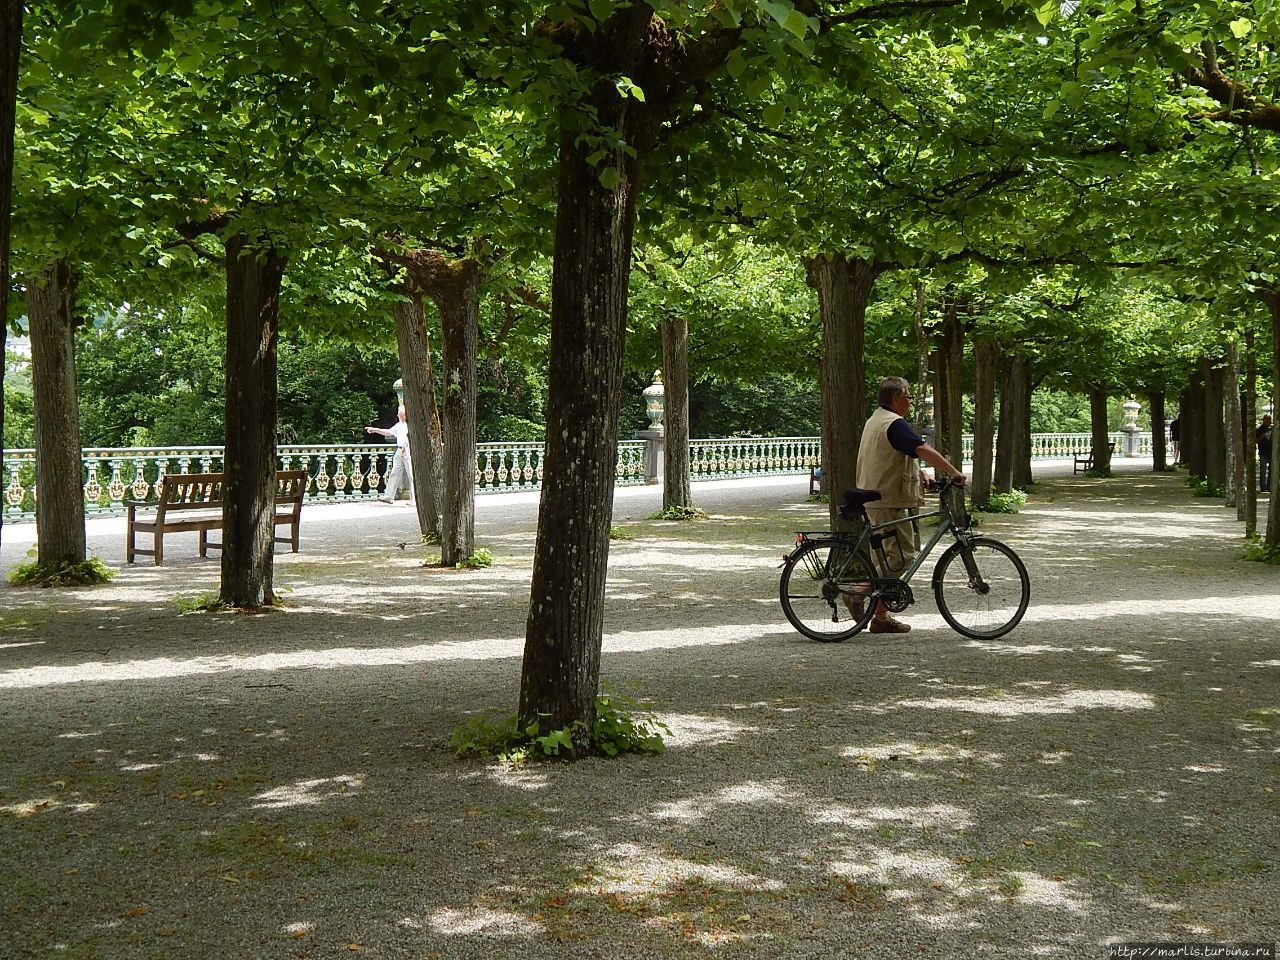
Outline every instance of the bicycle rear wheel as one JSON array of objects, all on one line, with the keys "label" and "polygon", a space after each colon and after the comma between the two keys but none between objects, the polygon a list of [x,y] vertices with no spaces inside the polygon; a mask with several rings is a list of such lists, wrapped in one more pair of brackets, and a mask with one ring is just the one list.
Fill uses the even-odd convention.
[{"label": "bicycle rear wheel", "polygon": [[805,637],[820,642],[840,642],[858,633],[871,618],[873,605],[862,598],[870,591],[872,571],[867,561],[856,552],[850,542],[830,540],[807,541],[789,557],[781,577],[779,591],[782,608],[789,622]]},{"label": "bicycle rear wheel", "polygon": [[1013,630],[1023,617],[1030,599],[1030,581],[1025,565],[1011,548],[992,538],[976,537],[964,542],[958,542],[948,549],[940,559],[933,576],[933,588],[938,608],[943,617],[958,633],[974,639],[996,639]]}]

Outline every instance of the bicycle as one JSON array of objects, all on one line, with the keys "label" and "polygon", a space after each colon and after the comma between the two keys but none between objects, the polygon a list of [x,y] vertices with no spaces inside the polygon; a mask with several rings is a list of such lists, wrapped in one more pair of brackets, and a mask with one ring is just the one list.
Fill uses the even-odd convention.
[{"label": "bicycle", "polygon": [[[930,582],[938,608],[945,621],[960,634],[973,639],[996,639],[1012,631],[1024,616],[1030,597],[1030,580],[1024,563],[1009,546],[993,538],[972,533],[972,518],[965,509],[963,488],[948,478],[939,482],[939,509],[935,512],[871,525],[864,506],[881,498],[877,490],[847,489],[840,515],[851,521],[860,521],[858,532],[829,531],[796,533],[796,548],[784,559],[779,588],[780,603],[788,620],[803,636],[821,642],[843,642],[868,626],[879,600],[895,614],[916,602],[909,581],[940,542],[950,534],[954,540],[939,559]],[[883,542],[894,535],[888,528],[938,517],[938,525],[909,566],[897,577],[877,575],[873,555],[880,571],[890,571]]]}]

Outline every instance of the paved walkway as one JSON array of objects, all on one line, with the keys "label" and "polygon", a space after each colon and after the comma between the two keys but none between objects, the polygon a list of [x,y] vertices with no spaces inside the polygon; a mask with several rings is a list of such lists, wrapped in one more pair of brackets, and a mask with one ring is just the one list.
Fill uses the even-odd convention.
[{"label": "paved walkway", "polygon": [[700,485],[696,495],[714,519],[693,525],[647,521],[657,490],[620,491],[617,515],[636,537],[613,545],[606,603],[603,673],[607,683],[644,702],[671,731],[666,755],[511,768],[453,759],[446,738],[465,717],[515,710],[529,588],[534,497],[481,500],[481,538],[497,555],[494,568],[469,573],[423,568],[409,508],[370,505],[345,518],[312,509],[301,554],[278,557],[288,608],[263,615],[184,613],[175,601],[216,587],[218,562],[180,556],[162,568],[134,566],[100,589],[0,590],[0,958],[223,958],[699,958],[1106,957],[1108,943],[1129,941],[1274,942],[1280,935],[1277,759],[1280,755],[1280,579],[1275,568],[1244,562],[1234,512],[1190,495],[1181,477],[1122,466],[1123,476],[1099,481],[1048,472],[1020,515],[983,517],[983,529],[1012,543],[1030,566],[1035,594],[1025,623],[1001,642],[967,642],[946,629],[923,588],[906,637],[864,636],[840,645],[808,644],[789,629],[776,603],[777,564],[797,528],[821,527],[825,508],[804,503],[805,477]]},{"label": "paved walkway", "polygon": [[[416,543],[418,536],[416,513],[407,500],[390,505],[375,501],[344,504],[305,504],[301,529],[301,554],[305,554],[320,544],[327,549],[379,542]],[[750,505],[771,499],[778,490],[795,491],[801,499],[807,491],[807,475],[752,478],[694,483],[696,502],[716,512],[732,512],[735,504]],[[476,499],[477,542],[482,545],[489,535],[536,528],[539,492],[480,495]],[[123,567],[126,523],[123,517],[89,519],[86,526],[89,554],[112,566]],[[661,488],[657,486],[629,486],[616,489],[614,514],[617,524],[646,517],[661,509]],[[27,552],[35,546],[36,524],[5,522],[0,547],[0,570],[5,572],[28,560]],[[166,566],[188,561],[216,565],[216,551],[206,562],[198,559],[195,533],[168,535],[165,541]],[[1044,478],[1071,476],[1072,460],[1037,462],[1035,476]],[[1150,460],[1119,460],[1112,461],[1117,473],[1150,471]],[[150,563],[144,556],[141,566]]]}]

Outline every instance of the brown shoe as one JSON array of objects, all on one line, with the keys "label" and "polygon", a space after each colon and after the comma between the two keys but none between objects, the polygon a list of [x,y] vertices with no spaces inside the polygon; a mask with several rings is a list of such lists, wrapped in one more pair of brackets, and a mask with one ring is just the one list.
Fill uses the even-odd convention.
[{"label": "brown shoe", "polygon": [[865,611],[864,602],[862,598],[845,593],[841,593],[841,599],[854,620],[861,620]]},{"label": "brown shoe", "polygon": [[881,633],[904,634],[910,632],[911,628],[909,624],[896,620],[888,616],[885,620],[879,620],[873,619],[870,624],[870,633]]}]

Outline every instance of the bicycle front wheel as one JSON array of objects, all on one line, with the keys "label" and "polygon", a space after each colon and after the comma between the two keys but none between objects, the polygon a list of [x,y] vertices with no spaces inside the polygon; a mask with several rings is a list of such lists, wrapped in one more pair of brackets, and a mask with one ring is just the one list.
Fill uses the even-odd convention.
[{"label": "bicycle front wheel", "polygon": [[781,605],[788,620],[804,637],[820,642],[840,642],[858,633],[870,620],[874,605],[865,599],[871,588],[872,569],[847,541],[807,541],[789,557],[782,574],[779,588]]},{"label": "bicycle front wheel", "polygon": [[933,577],[933,589],[939,611],[948,624],[962,635],[975,639],[995,639],[1003,636],[1015,628],[1024,615],[1030,599],[1030,581],[1025,565],[1011,548],[993,538],[977,537],[953,545],[941,556]]}]

